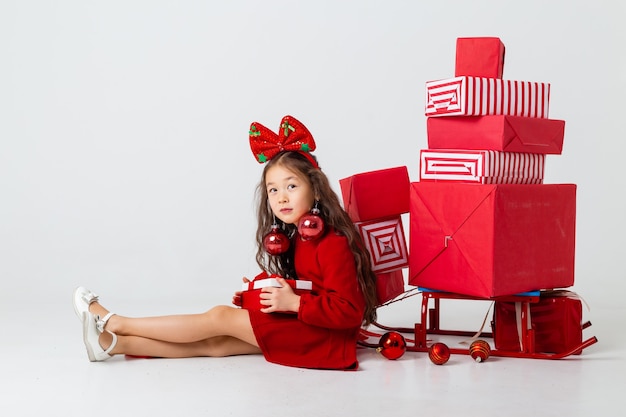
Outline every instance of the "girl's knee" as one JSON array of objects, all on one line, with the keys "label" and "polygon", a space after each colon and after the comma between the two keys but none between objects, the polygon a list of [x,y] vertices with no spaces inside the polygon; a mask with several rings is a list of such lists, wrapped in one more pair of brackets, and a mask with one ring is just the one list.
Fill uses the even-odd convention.
[{"label": "girl's knee", "polygon": [[203,346],[203,355],[211,357],[219,357],[228,356],[228,351],[226,347],[229,338],[226,336],[218,336],[207,339],[202,342]]},{"label": "girl's knee", "polygon": [[260,354],[261,350],[257,346],[253,345],[231,336],[216,336],[202,341],[202,349],[203,351],[202,356],[221,357],[237,355]]},{"label": "girl's knee", "polygon": [[213,319],[223,319],[232,312],[235,308],[223,305],[219,305],[213,307],[204,313],[206,315]]}]

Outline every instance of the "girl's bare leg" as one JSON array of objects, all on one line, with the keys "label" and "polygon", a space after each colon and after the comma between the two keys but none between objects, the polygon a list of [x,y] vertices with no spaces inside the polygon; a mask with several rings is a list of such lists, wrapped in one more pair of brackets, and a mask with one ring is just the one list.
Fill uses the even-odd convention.
[{"label": "girl's bare leg", "polygon": [[[213,357],[218,357],[238,355],[257,354],[261,353],[259,348],[243,341],[229,336],[218,336],[208,339],[196,342],[182,343],[168,342],[136,336],[118,336],[118,341],[111,354],[124,354],[138,356],[146,356],[164,358],[182,358],[206,356]],[[109,346],[112,337],[106,332],[101,335],[100,342],[104,349]]]},{"label": "girl's bare leg", "polygon": [[[105,329],[119,335],[118,344],[112,353],[124,353],[134,355],[169,357],[208,356],[222,356],[251,353],[260,353],[250,322],[247,310],[225,306],[217,306],[204,313],[141,318],[129,318],[114,314],[106,324]],[[90,311],[102,317],[109,312],[96,301],[90,305]],[[101,334],[101,345],[105,348],[109,345],[108,332]]]}]

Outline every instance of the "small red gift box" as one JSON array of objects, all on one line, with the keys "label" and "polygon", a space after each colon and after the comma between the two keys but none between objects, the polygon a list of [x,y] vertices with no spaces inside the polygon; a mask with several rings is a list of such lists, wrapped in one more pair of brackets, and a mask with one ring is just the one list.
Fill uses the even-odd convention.
[{"label": "small red gift box", "polygon": [[447,181],[488,184],[543,184],[545,155],[541,154],[506,152],[491,150],[433,150],[427,149],[420,151],[420,181]]},{"label": "small red gift box", "polygon": [[453,78],[431,81],[426,83],[427,96],[425,112],[426,116],[457,116],[506,115],[543,118],[548,118],[549,108],[550,84],[546,83],[506,80],[491,78],[461,76]]},{"label": "small red gift box", "polygon": [[574,265],[576,198],[576,184],[515,185],[511,184],[487,185],[478,184],[415,182],[411,184],[409,284],[454,293],[488,298],[544,289],[570,287],[574,282]]},{"label": "small red gift box", "polygon": [[458,38],[456,42],[455,76],[470,76],[490,78],[502,78],[503,72],[505,52],[505,46],[499,38],[495,37],[470,37],[466,38]]},{"label": "small red gift box", "polygon": [[573,291],[557,290],[555,291],[542,291],[539,302],[529,304],[530,310],[526,323],[522,323],[521,314],[519,303],[496,301],[492,321],[494,342],[496,349],[504,351],[521,352],[522,343],[521,338],[523,326],[534,331],[534,353],[561,353],[566,352],[582,344],[582,305],[580,297]]},{"label": "small red gift box", "polygon": [[428,149],[484,149],[513,152],[547,154],[561,154],[564,140],[565,121],[552,119],[497,115],[487,116],[430,117],[427,122]]},{"label": "small red gift box", "polygon": [[376,283],[378,303],[380,305],[395,298],[404,292],[404,278],[402,269],[398,269],[392,271],[376,274],[377,279]]},{"label": "small red gift box", "polygon": [[403,225],[400,215],[392,218],[355,223],[356,226],[364,240],[365,245],[369,252],[373,271],[378,273],[387,272],[401,268],[408,267],[408,254]]},{"label": "small red gift box", "polygon": [[409,179],[407,166],[385,169],[357,174],[340,180],[340,184],[344,207],[353,222],[365,221],[400,215],[409,211]]},{"label": "small red gift box", "polygon": [[[278,288],[282,287],[279,283],[276,278],[265,278],[261,279],[256,279],[248,283],[242,284],[241,306],[243,309],[256,310],[267,307],[260,303],[261,300],[260,295],[263,288],[270,287],[274,287]],[[285,279],[286,283],[291,286],[296,294],[302,294],[312,290],[312,282],[305,280]]]}]

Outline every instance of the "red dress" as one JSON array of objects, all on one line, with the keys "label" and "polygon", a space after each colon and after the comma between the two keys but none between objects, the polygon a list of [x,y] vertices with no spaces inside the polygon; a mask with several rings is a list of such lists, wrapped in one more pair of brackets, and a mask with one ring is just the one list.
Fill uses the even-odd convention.
[{"label": "red dress", "polygon": [[254,310],[249,311],[251,323],[257,341],[267,361],[283,365],[308,368],[333,369],[356,369],[358,365],[356,354],[357,339],[363,319],[365,302],[357,280],[355,262],[346,237],[330,230],[320,238],[309,241],[302,241],[296,234],[295,241],[295,268],[298,279],[313,281],[313,291],[302,295],[298,313],[265,313]]}]

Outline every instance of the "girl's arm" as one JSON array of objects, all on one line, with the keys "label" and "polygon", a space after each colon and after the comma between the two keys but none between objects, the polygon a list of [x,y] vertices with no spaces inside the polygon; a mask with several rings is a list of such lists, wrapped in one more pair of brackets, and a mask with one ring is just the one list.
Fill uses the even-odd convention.
[{"label": "girl's arm", "polygon": [[318,289],[317,294],[301,294],[298,315],[303,322],[313,325],[330,328],[351,328],[362,325],[365,305],[364,299],[359,287],[356,272],[355,260],[345,237],[333,235],[324,239],[319,245],[316,252],[317,263],[320,267],[322,288]]}]

